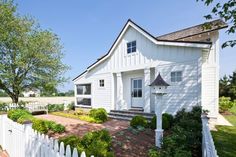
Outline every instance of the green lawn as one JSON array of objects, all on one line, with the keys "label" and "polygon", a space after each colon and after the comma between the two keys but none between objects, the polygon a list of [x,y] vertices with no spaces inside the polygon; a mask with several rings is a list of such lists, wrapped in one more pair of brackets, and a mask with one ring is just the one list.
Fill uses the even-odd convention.
[{"label": "green lawn", "polygon": [[224,116],[232,125],[236,126],[236,115],[224,115]]},{"label": "green lawn", "polygon": [[216,126],[216,127],[218,131],[212,131],[212,134],[214,141],[219,157],[236,157],[236,126]]},{"label": "green lawn", "polygon": [[236,105],[234,105],[230,110],[230,112],[236,115]]}]

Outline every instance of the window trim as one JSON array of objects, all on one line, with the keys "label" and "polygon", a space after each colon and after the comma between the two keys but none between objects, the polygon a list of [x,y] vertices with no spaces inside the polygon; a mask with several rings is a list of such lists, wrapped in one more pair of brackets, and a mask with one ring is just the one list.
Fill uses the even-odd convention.
[{"label": "window trim", "polygon": [[[131,41],[126,43],[126,53],[127,55],[132,54],[137,52],[137,41],[135,40]],[[131,52],[128,53],[128,49],[132,49],[131,50]],[[135,46],[134,45],[133,47],[132,43],[135,42]],[[132,51],[132,50],[134,47],[135,47],[135,51]],[[128,45],[128,44],[131,44],[129,48]]]},{"label": "window trim", "polygon": [[[183,71],[181,70],[177,70],[175,71],[171,71],[170,76],[170,81],[173,83],[178,83],[183,81]],[[172,80],[172,74],[174,74],[174,80]],[[178,73],[180,73],[181,74],[179,78]],[[177,79],[180,78],[180,80]]]},{"label": "window trim", "polygon": [[[86,83],[84,84],[76,84],[76,95],[83,96],[88,97],[86,96],[91,96],[92,94],[92,83]],[[78,93],[78,89],[77,86],[83,86],[84,85],[90,85],[90,94],[84,94],[82,93],[83,94]]]}]

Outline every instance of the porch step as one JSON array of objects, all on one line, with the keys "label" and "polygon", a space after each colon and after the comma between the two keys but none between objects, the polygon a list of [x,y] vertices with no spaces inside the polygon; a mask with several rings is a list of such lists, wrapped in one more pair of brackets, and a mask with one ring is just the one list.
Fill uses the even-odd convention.
[{"label": "porch step", "polygon": [[139,111],[132,111],[128,110],[130,111],[126,110],[128,111],[118,110],[111,110],[109,114],[108,115],[109,118],[118,119],[125,120],[129,120],[129,121],[134,117],[139,115],[144,117],[148,120],[150,121],[155,114],[153,113],[147,113]]}]

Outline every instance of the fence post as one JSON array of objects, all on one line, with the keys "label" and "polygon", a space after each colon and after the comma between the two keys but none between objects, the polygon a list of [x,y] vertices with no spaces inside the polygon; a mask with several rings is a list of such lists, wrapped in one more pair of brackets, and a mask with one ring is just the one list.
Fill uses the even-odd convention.
[{"label": "fence post", "polygon": [[3,114],[5,115],[0,115],[1,117],[1,131],[0,129],[1,134],[0,136],[1,138],[1,142],[0,140],[2,148],[4,151],[6,148],[6,132],[5,134],[6,128],[6,122],[7,114]]},{"label": "fence post", "polygon": [[30,151],[27,150],[32,149],[30,141],[32,137],[31,136],[32,127],[32,123],[31,121],[27,121],[23,123],[24,127],[24,154],[25,156],[29,156],[30,155]]}]

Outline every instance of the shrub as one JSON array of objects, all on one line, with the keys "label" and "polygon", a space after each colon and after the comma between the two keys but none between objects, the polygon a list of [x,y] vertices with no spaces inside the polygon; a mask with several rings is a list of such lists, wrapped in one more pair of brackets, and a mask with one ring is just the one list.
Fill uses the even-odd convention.
[{"label": "shrub", "polygon": [[10,110],[8,113],[8,118],[9,118],[14,121],[16,122],[21,116],[29,115],[31,114],[27,111],[22,109],[18,109],[14,110]]},{"label": "shrub", "polygon": [[45,123],[46,128],[47,126],[47,130],[50,130],[56,133],[61,133],[65,131],[65,127],[63,125],[55,123],[56,122],[50,121],[44,121]]},{"label": "shrub", "polygon": [[106,110],[102,108],[97,108],[99,109],[91,109],[89,113],[89,116],[94,118],[95,120],[99,122],[100,120],[100,122],[104,122],[108,120],[106,119],[108,119]]},{"label": "shrub", "polygon": [[130,127],[131,126],[134,128],[138,128],[139,126],[143,127],[147,127],[147,119],[145,117],[141,116],[136,116],[134,117],[133,117],[130,123]]},{"label": "shrub", "polygon": [[48,112],[55,112],[60,111],[64,111],[64,104],[48,104]]},{"label": "shrub", "polygon": [[84,113],[85,112],[81,109],[77,109],[74,114],[75,115],[83,115]]},{"label": "shrub", "polygon": [[17,123],[24,124],[22,123],[29,122],[33,122],[33,121],[35,118],[30,114],[26,114],[21,116],[17,119]]},{"label": "shrub", "polygon": [[148,150],[148,157],[159,157],[160,156],[160,152],[158,152],[156,148],[152,148]]},{"label": "shrub", "polygon": [[227,111],[233,107],[234,106],[234,102],[232,102],[230,97],[220,97],[219,102],[219,108],[221,113]]},{"label": "shrub", "polygon": [[0,102],[0,111],[7,111],[7,104],[3,102]]},{"label": "shrub", "polygon": [[48,131],[48,129],[45,123],[46,122],[40,119],[34,119],[33,122],[32,128],[37,131],[41,133],[46,134]]},{"label": "shrub", "polygon": [[75,110],[75,106],[73,102],[67,105],[68,110]]},{"label": "shrub", "polygon": [[[166,130],[170,129],[173,123],[173,119],[174,119],[172,115],[165,113],[163,114],[162,115],[162,127],[165,131]],[[149,125],[150,128],[152,129],[156,129],[156,116],[153,116],[153,117],[150,122]]]},{"label": "shrub", "polygon": [[83,151],[85,151],[87,156],[91,156],[92,155],[100,157],[113,157],[114,155],[114,154],[111,150],[111,139],[112,139],[107,130],[101,130],[99,131],[89,132],[84,135],[82,139],[81,139],[78,137],[74,136],[70,136],[59,139],[60,142],[64,142],[65,146],[68,145],[69,145],[73,148],[77,148],[77,149],[80,153]]}]

